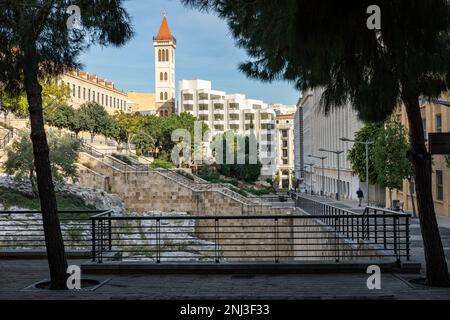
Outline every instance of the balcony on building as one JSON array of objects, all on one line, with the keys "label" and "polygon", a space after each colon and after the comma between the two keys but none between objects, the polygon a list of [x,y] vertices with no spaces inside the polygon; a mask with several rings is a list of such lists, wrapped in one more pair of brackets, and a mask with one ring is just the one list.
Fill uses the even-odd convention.
[{"label": "balcony on building", "polygon": [[198,98],[199,104],[208,104],[210,99],[209,94],[210,93],[200,92],[198,94]]},{"label": "balcony on building", "polygon": [[198,107],[198,114],[204,115],[208,115],[209,113],[209,104],[199,104]]},{"label": "balcony on building", "polygon": [[194,99],[194,93],[192,92],[184,92],[183,95],[183,102],[186,103],[188,102],[193,103]]}]

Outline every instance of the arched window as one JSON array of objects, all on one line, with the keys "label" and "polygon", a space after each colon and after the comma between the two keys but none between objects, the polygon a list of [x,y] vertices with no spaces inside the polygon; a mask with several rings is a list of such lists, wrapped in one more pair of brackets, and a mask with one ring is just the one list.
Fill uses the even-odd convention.
[{"label": "arched window", "polygon": [[160,116],[164,116],[164,112],[161,110],[160,112]]},{"label": "arched window", "polygon": [[164,80],[167,81],[168,80],[168,76],[166,71],[164,74]]},{"label": "arched window", "polygon": [[160,75],[160,79],[162,82],[163,78],[163,73],[161,71]]},{"label": "arched window", "polygon": [[163,100],[163,92],[161,92],[160,95],[160,100]]},{"label": "arched window", "polygon": [[165,54],[165,50],[162,50],[162,61],[165,61],[166,59]]},{"label": "arched window", "polygon": [[164,99],[167,100],[168,99],[168,95],[166,91],[164,94]]},{"label": "arched window", "polygon": [[166,61],[169,61],[169,51],[170,50],[166,49]]},{"label": "arched window", "polygon": [[161,49],[159,49],[158,52],[158,61],[161,61],[162,57],[161,56]]},{"label": "arched window", "polygon": [[164,112],[165,117],[166,116],[168,116],[168,111],[166,109]]}]

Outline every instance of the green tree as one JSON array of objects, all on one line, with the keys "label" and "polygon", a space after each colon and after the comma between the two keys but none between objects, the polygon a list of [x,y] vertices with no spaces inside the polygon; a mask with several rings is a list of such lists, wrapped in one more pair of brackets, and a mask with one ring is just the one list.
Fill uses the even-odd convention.
[{"label": "green tree", "polygon": [[382,186],[389,189],[390,193],[390,201],[392,201],[391,193],[393,189],[401,189],[403,185],[403,181],[411,175],[412,171],[411,164],[407,156],[409,151],[409,147],[407,139],[407,132],[403,125],[397,121],[393,120],[386,123],[386,125],[380,130],[379,135],[374,144],[374,161],[375,169],[378,173],[378,183]]},{"label": "green tree", "polygon": [[[75,178],[77,174],[76,166],[75,164],[78,156],[79,144],[78,140],[72,138],[68,135],[55,131],[48,132],[48,139],[50,151],[50,158],[53,181],[61,183],[68,178]],[[15,140],[11,146],[7,150],[7,159],[4,165],[6,173],[12,175],[19,179],[28,179],[31,184],[33,192],[37,195],[37,181],[36,172],[34,164],[33,149],[32,143],[30,139],[29,132],[23,132],[19,139]]]},{"label": "green tree", "polygon": [[447,166],[450,168],[450,155],[446,155],[445,158]]},{"label": "green tree", "polygon": [[75,110],[70,106],[66,104],[62,104],[64,105],[59,105],[52,108],[52,112],[47,113],[46,111],[44,115],[46,123],[49,125],[53,126],[60,129],[68,129],[73,118],[75,113]]},{"label": "green tree", "polygon": [[132,114],[121,112],[114,114],[115,126],[116,124],[115,130],[117,137],[122,139],[126,142],[127,146],[127,150],[130,151],[130,145],[134,137],[139,131],[141,129],[142,121],[141,117],[139,113]]},{"label": "green tree", "polygon": [[[352,166],[352,171],[358,176],[361,181],[366,181],[366,146],[362,144],[355,143],[348,153],[348,159]],[[379,136],[380,132],[383,128],[383,123],[365,123],[363,127],[356,133],[355,138],[356,141],[364,142],[368,141],[375,142]],[[376,184],[379,182],[378,179],[379,172],[374,166],[374,144],[369,144],[369,180],[370,184]]]},{"label": "green tree", "polygon": [[136,152],[139,156],[145,153],[151,152],[155,147],[155,141],[153,137],[145,130],[140,129],[134,136],[131,142],[135,145],[136,149]]},{"label": "green tree", "polygon": [[[252,134],[244,137],[233,134],[231,144],[225,137],[225,135],[220,134],[215,137],[215,144],[217,143],[222,144],[222,160],[217,169],[222,175],[236,178],[242,181],[253,182],[259,178],[262,166],[258,159],[258,155],[251,155],[251,151],[250,144],[256,145],[257,144],[255,136]],[[232,163],[228,165],[227,152],[233,155]],[[238,155],[239,153],[244,155],[243,163],[239,163]],[[251,161],[252,156],[256,156],[256,164]],[[218,153],[217,147],[213,150]]]},{"label": "green tree", "polygon": [[[449,89],[450,81],[450,3],[446,0],[413,1],[407,0],[390,1],[386,0],[335,1],[331,0],[318,1],[302,0],[270,1],[180,0],[185,4],[204,10],[216,11],[220,17],[226,20],[238,45],[245,49],[252,60],[241,65],[240,69],[250,77],[266,81],[282,79],[295,83],[297,88],[303,91],[317,87],[325,88],[322,100],[324,113],[350,102],[362,120],[374,122],[386,120],[397,107],[399,100],[403,102],[408,118],[412,161],[415,173],[418,208],[426,260],[427,284],[438,286],[450,286],[450,278],[437,223],[432,193],[431,170],[431,156],[426,147],[419,100],[421,96],[436,98]],[[367,26],[368,17],[367,8],[375,4],[381,8],[381,30],[370,30]]]},{"label": "green tree", "polygon": [[132,35],[129,17],[120,0],[111,1],[107,0],[79,0],[75,3],[81,10],[82,29],[67,28],[69,15],[66,11],[73,1],[65,0],[42,1],[38,0],[6,0],[0,2],[0,81],[8,92],[17,94],[22,90],[26,92],[29,113],[37,182],[41,207],[52,289],[66,289],[67,263],[61,231],[49,157],[49,149],[45,132],[42,108],[42,87],[38,80],[59,75],[67,68],[79,68],[78,56],[92,44],[106,45],[111,44],[117,46],[123,45]]},{"label": "green tree", "polygon": [[86,102],[80,106],[79,110],[81,122],[84,124],[85,130],[89,132],[91,136],[91,142],[93,142],[96,135],[101,134],[107,133],[109,127],[110,121],[110,117],[108,113],[104,107],[96,102]]}]

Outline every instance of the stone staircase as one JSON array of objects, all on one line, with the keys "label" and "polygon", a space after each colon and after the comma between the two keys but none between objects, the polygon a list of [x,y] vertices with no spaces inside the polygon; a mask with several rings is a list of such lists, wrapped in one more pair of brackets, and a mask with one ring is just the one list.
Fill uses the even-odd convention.
[{"label": "stone staircase", "polygon": [[261,202],[259,198],[252,198],[246,197],[230,189],[231,185],[223,184],[210,183],[200,178],[192,180],[187,178],[175,170],[163,169],[152,169],[148,160],[139,157],[137,162],[135,159],[131,165],[121,161],[109,155],[102,153],[93,146],[83,143],[81,147],[81,151],[86,153],[97,160],[109,166],[114,170],[126,173],[146,173],[151,172],[162,176],[178,184],[195,192],[217,192],[238,202],[245,205],[261,205]]}]

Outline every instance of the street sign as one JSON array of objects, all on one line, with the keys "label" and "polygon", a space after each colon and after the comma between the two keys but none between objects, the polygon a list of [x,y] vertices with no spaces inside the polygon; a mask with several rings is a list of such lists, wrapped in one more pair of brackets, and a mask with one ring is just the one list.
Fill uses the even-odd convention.
[{"label": "street sign", "polygon": [[429,133],[429,138],[428,136],[430,153],[434,155],[445,155],[450,154],[450,132],[446,132],[448,133]]}]

